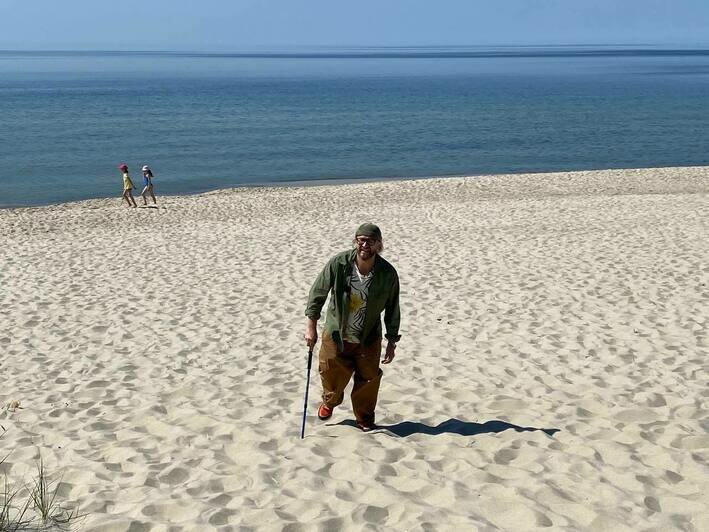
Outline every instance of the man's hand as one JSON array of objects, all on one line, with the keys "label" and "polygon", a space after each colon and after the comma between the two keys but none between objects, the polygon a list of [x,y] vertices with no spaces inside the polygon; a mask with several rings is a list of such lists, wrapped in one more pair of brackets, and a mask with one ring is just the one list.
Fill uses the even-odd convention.
[{"label": "man's hand", "polygon": [[382,361],[383,364],[387,364],[391,363],[395,356],[396,343],[388,342],[386,349],[385,355]]},{"label": "man's hand", "polygon": [[308,319],[306,330],[304,337],[306,344],[309,349],[313,349],[316,344],[318,339],[317,328],[317,321],[310,319]]}]

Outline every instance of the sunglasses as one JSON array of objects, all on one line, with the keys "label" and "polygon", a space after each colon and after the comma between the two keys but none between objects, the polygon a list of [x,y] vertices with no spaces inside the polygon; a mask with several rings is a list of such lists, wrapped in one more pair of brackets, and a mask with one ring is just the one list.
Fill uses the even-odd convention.
[{"label": "sunglasses", "polygon": [[377,241],[376,239],[368,237],[356,237],[356,241],[358,245],[363,245],[368,244],[369,246],[373,246]]}]

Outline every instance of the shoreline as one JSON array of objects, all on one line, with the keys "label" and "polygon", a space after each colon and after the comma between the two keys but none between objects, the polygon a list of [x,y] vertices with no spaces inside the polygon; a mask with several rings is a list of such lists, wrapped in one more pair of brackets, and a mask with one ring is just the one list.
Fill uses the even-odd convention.
[{"label": "shoreline", "polygon": [[[411,177],[413,176],[374,178],[324,178],[278,182],[250,183],[226,187],[209,188],[187,193],[161,194],[157,197],[174,198],[200,196],[237,190],[297,188],[305,188],[325,186],[338,186],[362,184],[455,179],[514,178],[519,176],[540,178],[549,177],[553,178],[562,175],[591,175],[604,174],[631,173],[657,171],[663,172],[672,171],[686,171],[693,174],[698,171],[706,170],[709,180],[709,165],[707,166],[680,166],[600,169],[560,171],[477,174],[459,174]],[[65,205],[70,205],[96,201],[120,200],[120,195],[115,196],[86,198],[64,202],[57,202],[28,205],[0,205],[0,212],[7,210],[59,207]],[[135,193],[136,200],[139,199],[139,193]]]}]

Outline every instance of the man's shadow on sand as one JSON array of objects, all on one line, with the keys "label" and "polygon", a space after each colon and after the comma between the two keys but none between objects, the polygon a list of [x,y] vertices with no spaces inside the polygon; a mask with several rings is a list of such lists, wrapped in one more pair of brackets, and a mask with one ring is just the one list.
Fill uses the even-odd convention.
[{"label": "man's shadow on sand", "polygon": [[[373,432],[385,430],[399,437],[406,437],[415,434],[425,434],[433,436],[443,434],[456,434],[464,436],[472,436],[489,433],[497,433],[512,429],[518,432],[540,431],[550,436],[561,430],[554,428],[545,428],[523,427],[498,420],[492,420],[481,424],[463,421],[452,418],[434,427],[421,423],[406,421],[391,425],[383,425],[377,424]],[[357,427],[355,420],[347,420],[330,425],[344,425]]]}]

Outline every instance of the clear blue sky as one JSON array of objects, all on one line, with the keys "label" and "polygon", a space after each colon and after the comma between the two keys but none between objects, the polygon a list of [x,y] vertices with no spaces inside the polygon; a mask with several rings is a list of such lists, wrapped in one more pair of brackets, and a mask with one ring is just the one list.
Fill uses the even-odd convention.
[{"label": "clear blue sky", "polygon": [[112,49],[135,50],[214,50],[283,49],[306,46],[370,46],[516,44],[634,44],[705,45],[709,42],[709,0],[130,0],[0,0],[0,49]]}]

